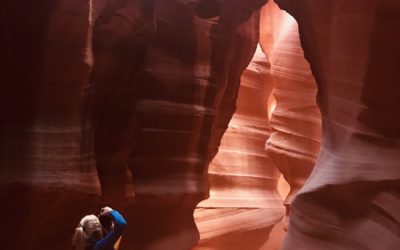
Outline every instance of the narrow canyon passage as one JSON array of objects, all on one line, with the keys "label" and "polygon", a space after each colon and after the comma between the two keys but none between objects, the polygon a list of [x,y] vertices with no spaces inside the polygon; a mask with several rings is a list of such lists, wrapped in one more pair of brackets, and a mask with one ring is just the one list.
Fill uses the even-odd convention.
[{"label": "narrow canyon passage", "polygon": [[108,205],[120,211],[128,221],[119,249],[183,250],[366,249],[398,249],[400,245],[400,169],[400,103],[399,88],[400,0],[325,0],[28,0],[0,2],[0,25],[2,32],[0,66],[0,212],[3,216],[3,229],[0,240],[11,249],[22,250],[72,249],[71,238],[80,219],[87,214],[97,214],[101,206]]},{"label": "narrow canyon passage", "polygon": [[[311,70],[303,55],[296,21],[271,1],[262,8],[260,18],[260,32],[259,45],[250,64],[242,75],[236,106],[236,110],[221,141],[218,153],[209,166],[208,177],[210,184],[210,198],[200,203],[195,213],[196,222],[200,232],[200,242],[196,249],[278,249],[277,239],[282,239],[284,232],[282,228],[288,223],[284,220],[285,212],[289,213],[291,201],[311,172],[318,154],[321,135],[321,120],[316,101],[316,83],[312,75]],[[277,183],[281,173],[290,186],[290,193],[284,197],[279,196]],[[269,236],[272,229],[277,223],[280,230]]]}]

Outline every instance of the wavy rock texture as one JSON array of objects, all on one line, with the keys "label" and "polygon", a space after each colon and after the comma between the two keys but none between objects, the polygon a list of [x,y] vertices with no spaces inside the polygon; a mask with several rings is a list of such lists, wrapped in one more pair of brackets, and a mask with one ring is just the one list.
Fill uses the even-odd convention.
[{"label": "wavy rock texture", "polygon": [[132,196],[130,176],[127,167],[129,157],[135,145],[135,115],[138,87],[141,83],[138,79],[144,71],[144,61],[148,46],[155,32],[154,9],[155,1],[127,0],[109,1],[94,1],[92,14],[94,26],[93,31],[93,55],[94,63],[91,78],[91,82],[93,86],[92,104],[93,108],[92,120],[97,167],[103,196],[106,200],[118,201],[127,196]]},{"label": "wavy rock texture", "polygon": [[[316,84],[300,45],[297,23],[290,15],[284,12],[275,3],[271,2],[261,11],[260,40],[268,60],[259,47],[251,63],[243,75],[236,104],[237,108],[222,139],[218,154],[211,163],[209,168],[210,198],[198,205],[195,215],[200,232],[200,242],[196,249],[277,249],[279,243],[275,242],[283,234],[282,225],[278,225],[271,239],[267,241],[272,228],[282,219],[283,213],[282,200],[277,193],[277,181],[280,174],[275,167],[278,167],[290,185],[291,190],[286,199],[285,203],[288,209],[292,199],[308,177],[314,165],[319,149],[321,134],[321,120],[319,110],[316,104]],[[268,154],[264,150],[265,140]],[[270,112],[271,119],[267,118]]]},{"label": "wavy rock texture", "polygon": [[90,67],[86,59],[89,29],[89,4],[85,1],[64,0],[8,1],[0,3],[0,25],[2,32],[1,46],[0,99],[0,198],[2,202],[0,212],[3,216],[2,223],[7,230],[2,231],[0,238],[4,245],[12,249],[62,249],[60,238],[68,240],[78,220],[64,218],[66,213],[69,218],[78,218],[88,211],[94,209],[94,204],[98,201],[100,189],[95,166],[91,134],[89,97],[91,89],[88,79]]},{"label": "wavy rock texture", "polygon": [[[258,10],[265,0],[241,1],[177,1],[171,0],[159,1],[156,8],[153,1],[130,0],[90,1],[35,0],[29,2],[1,3],[1,25],[5,35],[1,42],[2,57],[1,78],[5,85],[1,87],[1,150],[0,199],[11,201],[0,208],[7,218],[4,224],[9,230],[0,236],[2,241],[13,249],[69,249],[74,226],[85,213],[95,212],[96,205],[100,205],[100,187],[103,200],[121,210],[132,226],[127,229],[121,249],[188,249],[197,242],[198,232],[193,219],[195,205],[209,194],[205,175],[208,164],[217,151],[220,139],[233,113],[241,74],[252,58],[258,41]],[[132,181],[136,198],[132,199]]]},{"label": "wavy rock texture", "polygon": [[[237,151],[228,148],[234,134],[256,154],[264,155],[258,146],[270,133],[260,120],[262,109],[250,114],[247,106],[240,104],[231,124],[246,124],[241,128],[231,126],[221,144],[221,156],[230,153],[233,173],[217,165],[221,159],[217,154],[221,139],[235,110],[241,74],[253,56],[258,40],[258,10],[265,1],[259,0],[178,0],[149,1],[145,0],[78,1],[74,0],[32,0],[28,1],[7,1],[0,4],[0,26],[2,30],[0,80],[0,195],[4,229],[0,236],[1,243],[12,249],[69,249],[74,227],[82,215],[96,211],[101,198],[122,209],[131,226],[126,232],[121,249],[188,249],[196,243],[199,235],[192,216],[196,204],[208,195],[208,187],[205,179],[208,165],[214,158],[210,183],[214,188],[209,203],[237,229],[237,234],[229,234],[232,230],[223,226],[219,232],[206,231],[203,239],[237,235],[251,242],[248,249],[256,248],[265,242],[268,232],[267,227],[283,215],[276,192],[277,171],[272,168],[261,169],[255,164],[241,170],[235,167]],[[398,85],[400,1],[364,0],[325,0],[277,0],[281,7],[289,11],[299,22],[302,45],[317,82],[324,129],[320,156],[310,178],[292,203],[290,227],[282,249],[397,249],[400,244],[399,213],[400,94]],[[315,110],[304,98],[314,92],[308,67],[302,57],[294,21],[272,10],[271,33],[261,37],[261,42],[269,58],[277,103],[271,122],[274,131],[268,143],[269,154],[294,189],[287,203],[306,177],[316,153],[318,134],[310,124],[316,125]],[[207,209],[199,210],[200,230],[219,220]],[[228,173],[251,176],[250,181],[223,178]],[[249,122],[254,122],[253,136],[248,142],[242,135],[249,132]],[[231,185],[236,199],[226,199],[225,187]],[[294,106],[286,100],[286,95],[304,104]],[[250,219],[255,229],[236,222]],[[250,80],[239,93],[245,95],[250,89]],[[255,195],[251,201],[243,199],[243,193]],[[313,140],[303,140],[305,132],[311,134]],[[265,100],[260,91],[260,96],[251,101]],[[137,199],[132,199],[132,182]],[[257,183],[258,177],[271,180]],[[275,212],[265,218],[266,210]],[[239,161],[254,161],[250,157]],[[302,123],[292,122],[299,117]],[[220,246],[228,244],[221,239]]]},{"label": "wavy rock texture", "polygon": [[260,41],[271,63],[271,78],[274,86],[272,103],[275,103],[270,122],[273,131],[266,144],[268,155],[279,169],[290,186],[290,191],[284,202],[289,211],[290,204],[294,196],[303,185],[313,169],[319,151],[321,136],[321,115],[316,103],[317,86],[308,63],[305,59],[300,43],[297,24],[294,18],[280,9],[272,0],[263,8],[261,20],[261,33]]},{"label": "wavy rock texture", "polygon": [[[133,230],[127,244],[132,241],[134,245],[146,249],[187,249],[196,244],[199,236],[193,217],[193,212],[198,202],[208,196],[208,186],[205,173],[210,159],[218,147],[220,139],[234,110],[234,102],[240,82],[240,76],[254,53],[258,39],[258,14],[256,10],[262,5],[263,1],[254,1],[253,5],[238,1],[233,4],[226,1],[205,1],[196,6],[171,0],[159,2],[156,10],[157,22],[157,32],[146,53],[144,74],[139,77],[137,112],[137,132],[136,149],[132,152],[129,162],[135,188],[135,212],[132,218],[133,224],[138,225]],[[207,4],[207,9],[201,4]]]},{"label": "wavy rock texture", "polygon": [[268,157],[264,149],[265,142],[270,135],[271,130],[268,124],[268,99],[272,90],[272,85],[269,76],[269,62],[259,46],[250,64],[242,75],[236,106],[236,110],[222,139],[218,153],[211,163],[208,172],[208,179],[210,183],[210,198],[199,204],[195,214],[196,222],[200,232],[200,244],[194,249],[259,249],[267,240],[272,227],[284,217],[284,211],[283,202],[277,190],[277,184],[280,173]]},{"label": "wavy rock texture", "polygon": [[282,249],[397,249],[400,244],[399,210],[400,200],[400,173],[399,169],[400,155],[400,93],[398,84],[400,77],[398,73],[400,50],[398,45],[400,41],[400,1],[385,1],[371,0],[360,2],[355,0],[345,1],[294,1],[278,0],[278,4],[293,15],[299,23],[301,37],[306,57],[310,62],[314,74],[318,83],[319,103],[323,119],[323,136],[320,156],[310,178],[292,203],[289,230]]}]

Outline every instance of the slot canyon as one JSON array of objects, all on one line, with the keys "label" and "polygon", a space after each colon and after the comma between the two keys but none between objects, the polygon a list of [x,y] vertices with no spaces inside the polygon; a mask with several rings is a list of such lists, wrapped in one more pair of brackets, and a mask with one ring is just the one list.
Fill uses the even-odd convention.
[{"label": "slot canyon", "polygon": [[83,216],[99,213],[101,207],[109,206],[119,211],[127,221],[119,249],[152,250],[364,250],[400,250],[400,73],[400,0],[53,0],[31,0],[27,1],[3,1],[0,5],[1,48],[0,99],[0,213],[2,217],[1,241],[5,248],[13,250],[73,250],[72,240],[75,229]]}]

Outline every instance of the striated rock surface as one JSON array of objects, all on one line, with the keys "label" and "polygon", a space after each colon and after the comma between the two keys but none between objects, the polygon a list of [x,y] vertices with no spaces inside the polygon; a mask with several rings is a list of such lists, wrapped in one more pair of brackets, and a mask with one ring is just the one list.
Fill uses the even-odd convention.
[{"label": "striated rock surface", "polygon": [[[313,102],[316,88],[299,44],[296,22],[273,5],[268,5],[262,14],[261,43],[268,60],[259,51],[243,77],[242,73],[252,58],[258,42],[259,9],[266,0],[91,0],[33,0],[29,1],[6,1],[0,4],[2,38],[0,42],[0,194],[3,231],[0,235],[1,243],[11,249],[69,249],[73,230],[82,215],[95,212],[104,201],[122,211],[131,225],[126,232],[120,249],[189,249],[202,237],[198,249],[231,249],[245,243],[245,250],[263,248],[271,226],[282,218],[284,210],[276,190],[279,174],[274,165],[284,174],[292,189],[286,200],[288,205],[311,170],[319,145],[318,111]],[[282,249],[397,249],[400,244],[399,214],[400,106],[399,82],[400,2],[381,0],[325,0],[277,0],[299,23],[302,45],[318,85],[318,101],[323,119],[322,150],[310,178],[292,202],[290,227]],[[193,212],[197,204],[207,196],[211,184],[210,199],[202,203],[196,214],[198,229],[194,223]],[[274,84],[273,99],[267,100],[272,88]],[[268,137],[267,156],[263,147]],[[268,79],[268,61],[272,78]],[[266,79],[264,85],[254,79]]]},{"label": "striated rock surface", "polygon": [[131,220],[137,227],[132,228],[131,237],[125,241],[143,249],[188,249],[197,243],[199,235],[193,218],[193,212],[198,202],[208,196],[207,169],[208,163],[218,146],[221,137],[234,110],[234,102],[240,82],[240,75],[250,61],[255,50],[258,39],[258,9],[264,1],[241,2],[217,1],[202,1],[197,5],[179,1],[158,1],[156,12],[156,33],[145,55],[144,73],[138,78],[139,85],[138,89],[136,147],[129,159],[129,167],[132,172],[136,198]]},{"label": "striated rock surface", "polygon": [[[32,3],[2,3],[2,26],[6,33],[3,40],[1,76],[2,80],[1,103],[2,126],[1,137],[1,158],[2,164],[1,181],[6,182],[22,182],[28,179],[35,184],[67,185],[78,190],[81,184],[88,189],[87,183],[93,182],[97,179],[94,167],[89,116],[90,107],[88,101],[91,88],[88,83],[89,75],[89,66],[85,61],[88,38],[88,21],[89,5],[76,1],[32,1]],[[19,18],[13,20],[8,20],[4,14],[8,12],[13,13]],[[68,179],[74,177],[72,181]]]},{"label": "striated rock surface", "polygon": [[64,0],[4,1],[0,3],[0,26],[2,30],[0,68],[0,196],[3,231],[0,236],[1,243],[11,249],[66,249],[61,245],[67,245],[69,250],[70,237],[79,217],[93,209],[99,198],[100,190],[94,159],[90,120],[90,107],[89,98],[91,91],[89,80],[90,67],[87,52],[89,37],[89,5],[87,1]]},{"label": "striated rock surface", "polygon": [[319,109],[316,103],[316,97],[317,87],[309,65],[304,56],[300,43],[297,24],[294,18],[279,8],[272,0],[262,9],[260,42],[271,63],[271,77],[274,87],[271,100],[272,106],[270,124],[273,131],[266,144],[268,155],[279,169],[290,186],[290,191],[285,201],[285,205],[289,208],[292,199],[305,182],[314,166],[319,150],[321,135],[321,118]]},{"label": "striated rock surface", "polygon": [[128,0],[110,1],[94,1],[92,6],[93,24],[93,56],[94,62],[91,77],[91,82],[93,87],[92,102],[92,117],[94,144],[98,174],[102,189],[102,196],[109,201],[117,201],[132,196],[132,190],[130,176],[127,167],[129,157],[135,146],[135,114],[137,99],[138,84],[146,84],[138,80],[144,71],[144,60],[150,40],[154,37],[155,27],[154,14],[155,0]]},{"label": "striated rock surface", "polygon": [[[16,249],[51,249],[57,246],[68,248],[74,226],[82,215],[95,212],[95,206],[100,204],[100,187],[103,200],[121,210],[133,227],[129,227],[121,247],[144,249],[188,249],[197,242],[198,234],[193,218],[193,211],[197,203],[209,195],[205,174],[210,160],[216,152],[221,137],[233,112],[241,75],[254,53],[258,39],[258,10],[265,1],[191,1],[159,1],[157,7],[150,1],[36,1],[30,4],[4,3],[1,14],[2,26],[7,32],[3,41],[2,82],[1,114],[3,118],[1,125],[1,200],[14,200],[2,207],[0,211],[18,220],[4,222],[11,231],[1,236],[4,242]],[[134,185],[135,200],[132,199],[131,181]],[[7,18],[11,13],[18,17],[14,20]],[[29,232],[32,227],[39,228],[34,234]]]},{"label": "striated rock surface", "polygon": [[151,1],[56,1],[36,0],[29,3],[2,3],[1,13],[2,27],[6,35],[2,42],[2,82],[8,83],[1,87],[1,138],[0,199],[12,201],[0,208],[0,212],[8,215],[5,225],[10,230],[1,236],[2,242],[17,249],[67,249],[75,226],[80,217],[87,213],[93,213],[100,204],[100,187],[103,200],[121,210],[131,224],[122,243],[121,249],[187,249],[197,243],[198,232],[193,219],[195,205],[209,194],[205,171],[217,150],[220,139],[232,115],[241,75],[254,53],[258,39],[258,10],[265,1],[261,0],[247,1],[159,1],[157,6]]},{"label": "striated rock surface", "polygon": [[361,3],[355,0],[345,1],[294,1],[278,0],[280,6],[291,13],[298,20],[302,42],[306,57],[310,62],[314,74],[318,83],[319,103],[323,119],[323,136],[320,156],[310,178],[292,203],[289,230],[282,249],[397,249],[400,244],[399,212],[400,196],[400,173],[399,169],[400,155],[400,118],[399,63],[400,50],[398,45],[400,41],[399,23],[400,1],[388,1],[368,0]]},{"label": "striated rock surface", "polygon": [[270,135],[271,130],[268,124],[268,99],[272,90],[272,86],[269,73],[270,64],[259,46],[249,66],[243,73],[236,103],[236,110],[222,139],[218,153],[211,163],[208,172],[208,178],[210,185],[210,198],[200,203],[197,208],[195,214],[196,222],[200,232],[200,244],[194,249],[259,249],[268,239],[269,233],[274,225],[283,218],[284,214],[283,202],[277,190],[277,184],[280,173],[268,157],[264,149],[265,142]]}]

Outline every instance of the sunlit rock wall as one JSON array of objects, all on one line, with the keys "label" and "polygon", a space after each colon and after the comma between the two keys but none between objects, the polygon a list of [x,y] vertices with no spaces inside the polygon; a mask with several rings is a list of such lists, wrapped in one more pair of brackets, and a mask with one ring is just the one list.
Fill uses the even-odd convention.
[{"label": "sunlit rock wall", "polygon": [[285,201],[288,210],[292,199],[305,182],[314,166],[319,150],[321,135],[321,115],[316,103],[317,87],[309,65],[304,56],[299,37],[297,23],[289,14],[281,10],[272,0],[263,8],[261,18],[261,29],[260,40],[263,48],[271,63],[271,80],[274,88],[270,102],[272,106],[270,124],[273,131],[266,144],[268,155],[279,169],[290,186],[290,191]]},{"label": "sunlit rock wall", "polygon": [[367,0],[362,2],[353,0],[339,1],[296,1],[278,0],[279,5],[290,13],[298,20],[304,51],[318,83],[319,103],[323,119],[323,135],[321,151],[315,168],[306,184],[298,194],[293,202],[288,234],[285,240],[283,249],[397,249],[400,244],[399,212],[400,200],[400,172],[399,168],[400,156],[400,89],[399,85],[400,29],[400,1]]},{"label": "sunlit rock wall", "polygon": [[185,1],[158,1],[156,12],[156,32],[145,56],[145,70],[138,80],[138,86],[136,149],[132,152],[129,162],[135,189],[135,206],[132,221],[138,227],[133,227],[131,237],[124,242],[132,241],[135,246],[154,249],[187,249],[197,243],[199,235],[193,217],[193,212],[198,202],[208,196],[207,167],[210,159],[218,147],[220,139],[234,111],[234,105],[240,81],[240,75],[246,67],[255,51],[258,39],[258,10],[264,1],[237,2],[221,1],[204,1],[204,4],[210,4],[208,8],[203,9],[203,2],[198,5],[187,4]]},{"label": "sunlit rock wall", "polygon": [[[259,48],[243,76],[236,105],[237,109],[222,139],[219,151],[209,167],[210,198],[200,204],[195,214],[201,237],[200,242],[196,249],[265,249],[278,247],[276,240],[281,238],[283,233],[280,224],[269,240],[270,229],[282,219],[282,201],[277,192],[278,168],[290,185],[291,190],[286,198],[285,203],[288,209],[293,198],[305,182],[313,167],[319,151],[321,135],[321,122],[320,113],[316,103],[317,86],[300,44],[297,23],[290,15],[281,10],[274,2],[270,2],[261,11],[260,41],[264,51]],[[252,159],[257,155],[257,160]]]},{"label": "sunlit rock wall", "polygon": [[266,57],[259,46],[250,64],[242,75],[241,82],[236,103],[236,110],[222,139],[218,153],[211,163],[208,172],[208,179],[210,183],[210,198],[200,203],[195,213],[196,222],[200,232],[200,244],[194,249],[259,249],[267,241],[272,227],[283,218],[284,214],[283,200],[277,191],[277,184],[280,173],[268,157],[264,149],[265,142],[270,135],[271,131],[268,124],[268,99],[273,88],[269,76],[270,66]]}]

